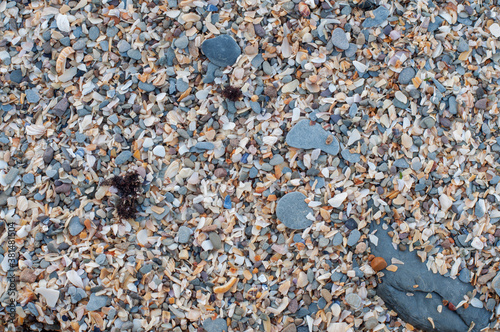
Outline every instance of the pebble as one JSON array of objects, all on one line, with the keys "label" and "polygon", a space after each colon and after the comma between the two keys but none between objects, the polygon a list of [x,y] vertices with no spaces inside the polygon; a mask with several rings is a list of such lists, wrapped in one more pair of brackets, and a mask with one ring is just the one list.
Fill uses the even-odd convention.
[{"label": "pebble", "polygon": [[317,123],[311,124],[309,120],[304,119],[297,123],[288,133],[286,137],[286,143],[292,147],[306,149],[320,149],[325,152],[334,155],[338,154],[340,147],[338,140],[330,133],[325,130]]},{"label": "pebble", "polygon": [[345,299],[348,305],[354,309],[356,310],[357,309],[361,308],[362,304],[362,300],[361,300],[360,296],[354,293],[349,293],[351,294],[346,295]]},{"label": "pebble", "polygon": [[225,319],[221,318],[213,319],[209,318],[204,321],[203,322],[203,327],[206,331],[207,332],[226,332],[228,331],[228,327]]},{"label": "pebble", "polygon": [[378,26],[381,26],[384,21],[386,21],[390,14],[390,12],[387,8],[383,6],[379,6],[379,7],[375,9],[372,13],[374,17],[370,17],[365,19],[361,25],[365,28],[370,28]]},{"label": "pebble", "polygon": [[399,73],[398,80],[400,84],[402,84],[406,85],[411,83],[413,78],[416,76],[416,70],[410,67],[406,67],[408,68],[405,68]]},{"label": "pebble", "polygon": [[54,153],[54,149],[53,151],[52,147],[47,147],[44,152],[42,157],[45,164],[50,164],[50,163],[53,159]]},{"label": "pebble", "polygon": [[85,308],[89,311],[97,311],[106,306],[108,301],[108,296],[98,296],[93,293],[92,293],[88,302]]},{"label": "pebble", "polygon": [[18,69],[14,70],[10,73],[10,80],[15,83],[21,83],[21,82],[24,77],[22,73],[22,70]]},{"label": "pebble", "polygon": [[121,165],[127,162],[132,156],[132,152],[128,150],[122,151],[122,152],[116,156],[115,160],[115,164],[117,165]]},{"label": "pebble", "polygon": [[68,225],[68,228],[69,232],[72,236],[76,236],[80,234],[85,228],[85,226],[80,222],[80,218],[76,216],[74,217],[72,217]]},{"label": "pebble", "polygon": [[202,43],[201,48],[203,52],[212,63],[216,65],[221,67],[232,66],[240,55],[241,53],[241,49],[233,38],[227,35],[222,35],[206,40]]},{"label": "pebble", "polygon": [[28,89],[27,91],[26,89],[26,99],[28,103],[37,103],[40,101],[40,97],[37,90],[32,89]]},{"label": "pebble", "polygon": [[332,32],[332,36],[331,39],[334,46],[338,48],[343,50],[347,50],[349,47],[349,42],[348,42],[346,34],[343,29],[339,28],[337,28]]},{"label": "pebble", "polygon": [[287,227],[291,229],[304,229],[312,225],[312,220],[307,219],[307,215],[313,211],[308,205],[305,201],[306,196],[301,193],[297,192],[292,192],[283,196],[278,202],[276,209],[276,214],[278,219]]},{"label": "pebble", "polygon": [[430,117],[426,117],[421,120],[420,125],[422,128],[427,129],[434,127],[435,123],[436,123],[435,119],[429,116]]},{"label": "pebble", "polygon": [[185,226],[184,226],[179,227],[179,228],[177,236],[178,236],[178,242],[182,244],[188,243],[192,232],[191,231],[189,227]]},{"label": "pebble", "polygon": [[165,157],[166,153],[165,148],[161,145],[157,145],[153,150],[153,154],[156,156],[161,157]]},{"label": "pebble", "polygon": [[356,229],[355,229],[349,234],[348,238],[347,243],[348,246],[352,246],[356,245],[359,240],[361,236],[361,233]]},{"label": "pebble", "polygon": [[99,37],[100,33],[99,28],[95,26],[93,26],[89,29],[88,34],[90,40],[94,41]]},{"label": "pebble", "polygon": [[187,47],[189,42],[188,37],[184,35],[174,41],[174,45],[178,48],[183,49]]},{"label": "pebble", "polygon": [[217,233],[213,232],[212,231],[209,235],[210,242],[212,243],[213,249],[218,250],[222,248],[222,242],[221,238]]},{"label": "pebble", "polygon": [[499,38],[500,36],[500,25],[498,23],[494,23],[489,26],[489,29],[491,33],[495,38]]},{"label": "pebble", "polygon": [[4,180],[7,185],[11,184],[16,178],[18,175],[20,171],[19,169],[15,168],[11,168],[9,172],[5,175]]}]

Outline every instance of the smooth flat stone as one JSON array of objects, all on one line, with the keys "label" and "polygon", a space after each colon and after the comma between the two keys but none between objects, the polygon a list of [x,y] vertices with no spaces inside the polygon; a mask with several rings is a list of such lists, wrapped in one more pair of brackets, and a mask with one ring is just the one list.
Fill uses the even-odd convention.
[{"label": "smooth flat stone", "polygon": [[[458,279],[452,279],[439,274],[435,274],[428,270],[425,263],[422,263],[416,252],[402,251],[394,249],[391,237],[387,234],[390,229],[386,230],[381,229],[383,221],[378,225],[373,221],[371,225],[371,232],[378,230],[375,234],[378,238],[378,245],[370,244],[372,255],[383,257],[388,263],[394,258],[404,261],[404,265],[397,265],[398,269],[395,273],[383,269],[384,275],[381,282],[377,287],[377,293],[385,302],[388,307],[397,312],[399,317],[419,329],[427,331],[452,332],[461,331],[467,331],[472,322],[476,324],[471,331],[479,331],[488,325],[490,313],[484,309],[470,306],[466,309],[461,307],[453,311],[444,306],[440,314],[436,309],[444,299],[456,305],[463,300],[463,296],[475,289],[472,285],[463,283]],[[428,318],[432,319],[435,325],[434,329]],[[427,299],[429,293],[433,296]]]},{"label": "smooth flat stone", "polygon": [[390,11],[386,8],[382,6],[380,6],[372,12],[374,16],[374,18],[368,18],[363,21],[362,26],[365,28],[369,28],[377,26],[379,26],[389,17],[390,13]]},{"label": "smooth flat stone", "polygon": [[279,200],[277,206],[276,210],[277,218],[287,227],[293,229],[304,229],[311,226],[313,222],[305,217],[314,211],[309,207],[305,201],[306,196],[299,192],[293,192],[285,195]]},{"label": "smooth flat stone", "polygon": [[108,297],[106,296],[98,296],[93,293],[90,296],[89,302],[88,302],[87,306],[87,310],[90,311],[95,311],[100,309],[105,306],[106,306],[108,299]]},{"label": "smooth flat stone", "polygon": [[80,222],[80,218],[76,216],[72,217],[68,225],[68,229],[71,235],[74,236],[78,235],[84,230],[85,226]]},{"label": "smooth flat stone", "polygon": [[203,328],[208,332],[227,332],[228,328],[227,325],[226,320],[222,318],[218,318],[214,320],[213,321],[210,317],[203,322]]},{"label": "smooth flat stone", "polygon": [[[333,134],[323,129],[319,124],[314,122],[312,126],[310,120],[304,119],[295,125],[286,136],[286,143],[292,147],[306,149],[314,149],[318,148],[327,153],[333,155],[337,155],[340,149],[340,146],[338,141]],[[331,136],[332,140],[330,144],[326,144],[329,136]]]},{"label": "smooth flat stone", "polygon": [[233,38],[228,35],[222,35],[217,37],[206,40],[202,43],[201,48],[203,52],[212,63],[218,66],[223,67],[229,66],[233,65],[241,54],[241,49]]}]

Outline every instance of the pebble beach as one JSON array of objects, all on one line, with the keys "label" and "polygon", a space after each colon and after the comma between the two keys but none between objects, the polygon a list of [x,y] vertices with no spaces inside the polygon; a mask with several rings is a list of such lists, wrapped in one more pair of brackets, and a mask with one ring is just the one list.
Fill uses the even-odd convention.
[{"label": "pebble beach", "polygon": [[0,331],[271,332],[437,331],[444,332],[500,331],[500,109],[500,1],[378,0],[323,1],[219,0],[80,0],[14,1],[0,0],[0,322]]}]

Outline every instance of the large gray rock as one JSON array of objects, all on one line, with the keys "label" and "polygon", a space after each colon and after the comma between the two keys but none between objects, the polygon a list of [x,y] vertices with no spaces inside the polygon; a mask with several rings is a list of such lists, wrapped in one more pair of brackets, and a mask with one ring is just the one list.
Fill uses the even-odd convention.
[{"label": "large gray rock", "polygon": [[[402,251],[394,249],[391,237],[387,234],[390,229],[382,230],[382,221],[378,226],[374,220],[371,226],[371,230],[377,230],[378,245],[370,244],[372,254],[382,257],[390,264],[393,257],[403,261],[405,265],[398,265],[398,270],[394,272],[384,270],[385,275],[377,287],[377,293],[385,302],[388,307],[398,313],[400,318],[418,328],[426,331],[447,332],[467,331],[474,321],[474,328],[470,331],[479,331],[489,323],[489,313],[484,309],[470,306],[465,310],[462,306],[455,311],[449,310],[441,301],[446,300],[456,305],[463,300],[466,293],[475,289],[472,285],[463,283],[458,279],[452,279],[429,271],[425,265],[416,254],[416,252]],[[441,314],[436,309],[440,305],[444,305]],[[434,329],[428,318],[432,319],[434,323]],[[429,293],[433,297],[428,297]]]},{"label": "large gray rock", "polygon": [[337,155],[340,149],[339,143],[333,134],[323,129],[320,124],[304,119],[295,125],[286,136],[286,143],[292,147],[306,149],[314,149],[318,148],[327,153],[333,155]]},{"label": "large gray rock", "polygon": [[287,227],[293,229],[304,229],[312,225],[312,221],[306,218],[308,214],[314,212],[308,205],[305,201],[306,197],[305,195],[299,192],[292,192],[283,196],[278,202],[276,210],[277,218]]},{"label": "large gray rock", "polygon": [[203,52],[212,63],[218,66],[223,67],[230,66],[234,64],[241,53],[241,49],[233,38],[228,35],[220,35],[220,36],[206,40],[202,43],[201,48]]}]

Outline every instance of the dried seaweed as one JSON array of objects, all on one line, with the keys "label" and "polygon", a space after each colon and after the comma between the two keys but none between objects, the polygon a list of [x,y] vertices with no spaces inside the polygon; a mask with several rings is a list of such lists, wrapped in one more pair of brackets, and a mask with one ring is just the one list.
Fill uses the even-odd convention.
[{"label": "dried seaweed", "polygon": [[122,176],[115,176],[112,178],[108,179],[103,182],[103,185],[110,185],[116,188],[118,192],[119,197],[116,203],[115,208],[119,217],[126,219],[135,217],[137,210],[137,199],[141,184],[139,176],[136,172],[130,172]]},{"label": "dried seaweed", "polygon": [[238,101],[243,95],[241,89],[233,86],[228,85],[223,89],[222,94],[224,97],[232,101]]}]

